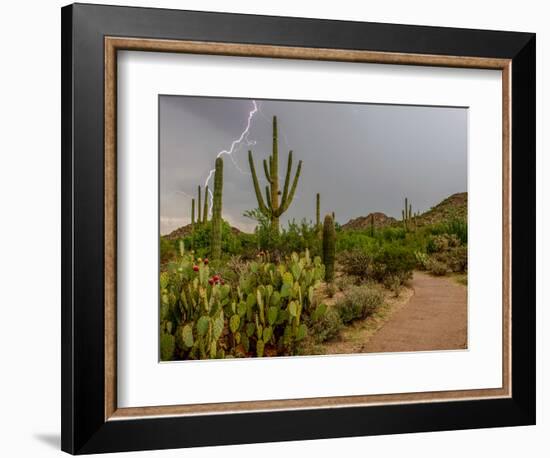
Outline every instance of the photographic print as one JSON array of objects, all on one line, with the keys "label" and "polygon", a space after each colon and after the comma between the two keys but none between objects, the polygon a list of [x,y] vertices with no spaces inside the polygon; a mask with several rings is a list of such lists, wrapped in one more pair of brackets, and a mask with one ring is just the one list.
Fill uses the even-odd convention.
[{"label": "photographic print", "polygon": [[159,234],[160,361],[447,350],[467,349],[468,198],[467,194],[468,108],[313,101],[249,99],[159,95]]}]

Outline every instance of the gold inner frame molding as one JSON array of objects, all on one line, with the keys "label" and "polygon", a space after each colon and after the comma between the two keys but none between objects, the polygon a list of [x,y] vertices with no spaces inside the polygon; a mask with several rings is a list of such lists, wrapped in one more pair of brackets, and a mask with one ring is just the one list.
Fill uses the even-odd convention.
[{"label": "gold inner frame molding", "polygon": [[[511,164],[511,59],[411,54],[350,50],[204,42],[112,37],[105,37],[104,86],[104,167],[105,263],[104,267],[105,279],[105,385],[104,408],[106,421],[157,416],[171,416],[240,413],[256,411],[288,410],[361,406],[387,404],[469,400],[511,397]],[[500,70],[502,74],[502,189],[503,267],[502,311],[503,315],[502,344],[503,384],[501,388],[371,395],[219,403],[121,408],[117,407],[117,363],[116,262],[117,230],[116,215],[117,209],[117,147],[116,143],[117,123],[117,52],[120,50],[273,58],[389,64],[488,69]]]}]

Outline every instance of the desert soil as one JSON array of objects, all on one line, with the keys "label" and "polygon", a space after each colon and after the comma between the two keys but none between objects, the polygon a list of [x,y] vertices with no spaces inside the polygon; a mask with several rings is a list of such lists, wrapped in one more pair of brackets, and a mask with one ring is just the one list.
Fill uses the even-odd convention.
[{"label": "desert soil", "polygon": [[392,352],[415,351],[461,349],[467,348],[467,288],[447,277],[436,277],[420,272],[415,272],[411,283],[414,293],[409,302],[396,313],[386,323],[365,345],[363,352]]}]

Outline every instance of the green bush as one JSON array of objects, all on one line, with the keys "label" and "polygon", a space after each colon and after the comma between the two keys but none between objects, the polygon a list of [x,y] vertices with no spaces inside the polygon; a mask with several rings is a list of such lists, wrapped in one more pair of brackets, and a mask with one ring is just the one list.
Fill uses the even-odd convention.
[{"label": "green bush", "polygon": [[407,233],[402,227],[387,227],[381,229],[376,233],[377,237],[387,242],[392,242],[406,239]]},{"label": "green bush", "polygon": [[378,289],[363,285],[364,286],[353,286],[344,292],[344,296],[336,302],[335,307],[339,314],[342,322],[346,324],[359,319],[365,319],[373,313],[383,304],[384,296]]},{"label": "green bush", "polygon": [[442,262],[432,258],[431,257],[427,265],[428,269],[429,272],[434,275],[438,276],[442,276],[446,275],[448,269],[446,264]]},{"label": "green bush", "polygon": [[338,336],[340,331],[344,326],[339,313],[334,307],[328,307],[325,313],[317,320],[310,322],[309,327],[309,336],[318,344],[333,339]]},{"label": "green bush", "polygon": [[348,288],[356,283],[355,277],[346,275],[342,275],[338,277],[337,277],[335,281],[336,286],[340,291],[344,291]]},{"label": "green bush", "polygon": [[446,221],[439,223],[433,224],[427,227],[426,230],[429,234],[434,235],[453,235],[457,237],[461,244],[466,245],[468,240],[468,235],[467,220],[464,218],[455,217],[453,216]]},{"label": "green bush", "polygon": [[365,231],[357,231],[347,230],[338,232],[336,240],[336,250],[338,253],[346,251],[362,250],[371,251],[376,248],[377,244],[378,244],[376,238],[372,237]]},{"label": "green bush", "polygon": [[372,278],[380,282],[384,282],[387,277],[399,277],[401,284],[412,277],[412,271],[416,264],[416,259],[413,251],[409,248],[395,243],[384,245],[376,254],[373,264]]},{"label": "green bush", "polygon": [[451,218],[445,225],[445,231],[446,233],[455,235],[460,241],[463,245],[467,244],[468,236],[467,222],[466,219],[456,218]]},{"label": "green bush", "polygon": [[[198,257],[207,257],[210,255],[211,233],[211,221],[208,221],[206,224],[196,225],[192,234],[186,236],[183,238],[186,250],[193,250]],[[222,254],[226,256],[240,254],[243,250],[242,239],[247,240],[241,234],[237,234],[232,231],[231,227],[226,221],[222,220]]]},{"label": "green bush", "polygon": [[466,246],[460,246],[456,247],[450,248],[443,252],[437,253],[432,254],[431,258],[436,261],[446,265],[448,269],[454,272],[467,272],[467,259],[468,255]]},{"label": "green bush", "polygon": [[253,236],[255,240],[255,246],[257,250],[268,251],[274,255],[281,258],[295,252],[299,253],[303,252],[307,249],[313,257],[321,254],[321,242],[319,236],[318,228],[312,222],[305,219],[298,223],[293,219],[289,221],[286,228],[282,228],[279,232],[272,231],[270,220],[258,209],[246,211],[243,215],[256,221],[257,225]]},{"label": "green bush", "polygon": [[339,256],[339,261],[342,271],[347,275],[357,276],[360,279],[367,279],[372,272],[373,256],[364,250],[355,248],[354,250],[342,252]]},{"label": "green bush", "polygon": [[177,254],[178,249],[177,248],[177,241],[171,240],[161,237],[160,240],[160,263],[165,264],[175,258]]},{"label": "green bush", "polygon": [[427,270],[427,265],[429,260],[429,256],[426,253],[418,251],[415,251],[415,256],[417,264],[417,268],[421,269],[422,270]]}]

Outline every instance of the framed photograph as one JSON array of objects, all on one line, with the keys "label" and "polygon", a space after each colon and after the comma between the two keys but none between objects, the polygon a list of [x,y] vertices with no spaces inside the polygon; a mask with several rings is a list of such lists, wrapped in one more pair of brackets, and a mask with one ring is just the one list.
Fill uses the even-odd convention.
[{"label": "framed photograph", "polygon": [[535,424],[535,34],[525,33],[75,4],[62,8],[62,449],[77,454]]}]

